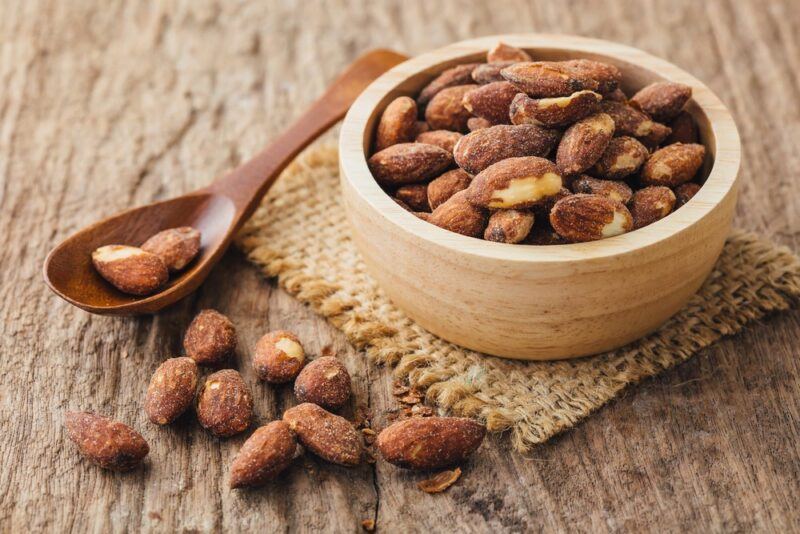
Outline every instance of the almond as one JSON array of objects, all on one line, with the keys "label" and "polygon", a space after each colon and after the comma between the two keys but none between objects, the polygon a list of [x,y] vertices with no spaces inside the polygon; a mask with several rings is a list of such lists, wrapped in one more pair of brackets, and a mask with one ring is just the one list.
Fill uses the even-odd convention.
[{"label": "almond", "polygon": [[467,172],[462,169],[454,169],[443,174],[432,181],[427,186],[427,193],[428,203],[431,209],[435,209],[446,201],[456,193],[467,188],[471,182],[472,178]]},{"label": "almond", "polygon": [[619,181],[597,179],[583,174],[572,183],[572,189],[574,193],[600,195],[620,202],[625,205],[631,200],[633,193],[631,189],[625,182]]},{"label": "almond", "polygon": [[556,156],[556,160],[559,171],[566,175],[572,175],[582,173],[596,163],[604,153],[610,142],[614,133],[615,123],[608,114],[598,113],[580,120],[568,128],[564,134],[559,144]]},{"label": "almond", "polygon": [[603,100],[608,101],[613,101],[625,103],[629,100],[626,95],[618,86],[616,89],[604,95],[603,96]]},{"label": "almond", "polygon": [[305,351],[299,339],[293,333],[283,330],[277,330],[266,334],[259,339],[256,345],[253,360],[253,366],[259,379],[272,383],[286,383],[296,378],[305,363]]},{"label": "almond", "polygon": [[297,448],[297,440],[287,424],[283,421],[274,421],[257,429],[245,442],[232,463],[230,475],[230,488],[252,487],[262,485],[268,481],[275,478],[290,465]]},{"label": "almond", "polygon": [[425,87],[421,91],[417,99],[418,105],[422,106],[426,104],[437,94],[443,89],[454,86],[468,84],[472,83],[471,73],[473,69],[480,65],[477,63],[470,63],[456,66],[446,70],[433,80]]},{"label": "almond", "polygon": [[196,257],[200,249],[201,239],[201,233],[193,227],[185,226],[162,231],[149,238],[140,248],[145,251],[159,256],[171,272],[180,271]]},{"label": "almond", "polygon": [[492,122],[484,118],[476,117],[471,117],[467,122],[468,131],[473,132],[481,129],[488,128],[494,125]]},{"label": "almond", "polygon": [[476,176],[466,191],[467,200],[476,206],[487,208],[528,208],[548,197],[558,194],[562,186],[562,179],[553,163],[541,157],[519,157],[505,159],[490,166]]},{"label": "almond", "polygon": [[443,89],[434,96],[428,104],[425,113],[425,119],[432,129],[442,129],[461,132],[467,132],[467,121],[471,116],[469,111],[464,107],[463,102],[464,95],[479,86],[472,84],[466,85],[459,85]]},{"label": "almond", "polygon": [[193,320],[189,326],[183,340],[183,345],[187,355],[200,365],[217,366],[223,363],[234,351],[236,347],[236,332],[233,323],[224,315],[213,309],[207,309],[201,311]]},{"label": "almond", "polygon": [[606,94],[612,92],[617,89],[622,76],[621,71],[615,66],[607,63],[586,59],[574,59],[560,62],[560,65],[575,77],[579,79],[584,80],[587,85],[592,85],[589,80],[595,83],[593,87],[588,87],[602,94]]},{"label": "almond", "polygon": [[694,197],[701,188],[700,184],[689,182],[678,186],[673,190],[676,197],[676,202],[675,209],[685,204]]},{"label": "almond", "polygon": [[300,402],[308,402],[316,404],[330,410],[336,410],[345,405],[351,395],[351,378],[346,368],[337,358],[328,356],[319,358],[309,363],[298,375],[294,385],[294,394]]},{"label": "almond", "polygon": [[[549,221],[549,214],[556,202],[573,194],[573,192],[562,185],[562,188],[554,195],[544,198],[539,201],[531,208],[533,212],[545,222]],[[569,183],[570,187],[573,180],[572,179],[568,180],[562,177],[562,181],[564,184]],[[537,222],[537,226],[539,226],[540,222]]]},{"label": "almond", "polygon": [[437,146],[452,154],[456,143],[462,137],[462,133],[446,130],[433,130],[421,133],[416,138],[416,142],[420,143],[424,143]]},{"label": "almond", "polygon": [[203,427],[218,437],[230,437],[247,429],[251,422],[253,415],[253,401],[249,389],[239,373],[232,369],[224,369],[208,376],[198,395],[198,400],[196,410],[198,420]]},{"label": "almond", "polygon": [[427,212],[431,211],[427,199],[427,184],[421,183],[423,184],[411,184],[402,186],[397,189],[394,196],[405,203],[414,211],[423,212]]},{"label": "almond", "polygon": [[471,74],[472,80],[481,85],[493,82],[504,81],[501,70],[513,64],[515,62],[500,62],[496,63],[482,64],[475,67]]},{"label": "almond", "polygon": [[378,182],[385,185],[400,185],[420,182],[440,174],[453,163],[453,154],[437,146],[424,143],[400,143],[389,147],[371,156],[368,161],[369,168]]},{"label": "almond", "polygon": [[157,368],[152,377],[147,390],[145,402],[145,410],[150,421],[156,424],[163,425],[170,423],[180,416],[192,404],[198,384],[198,367],[193,359],[186,357],[170,358],[164,362]]},{"label": "almond", "polygon": [[424,418],[415,417],[394,423],[378,434],[377,447],[386,461],[403,468],[419,470],[438,469],[465,461],[481,444],[485,435],[485,426],[467,418],[433,416]]},{"label": "almond", "polygon": [[429,212],[412,212],[416,217],[425,221],[428,222],[430,218],[431,213]]},{"label": "almond", "polygon": [[420,135],[431,130],[430,126],[424,121],[416,121],[415,134],[415,139]]},{"label": "almond", "polygon": [[518,243],[522,241],[526,238],[534,224],[534,215],[531,211],[508,209],[510,210],[497,210],[490,216],[487,227],[484,233],[484,240],[505,243]]},{"label": "almond", "polygon": [[634,138],[626,136],[612,138],[603,154],[594,166],[594,173],[600,177],[612,180],[619,180],[627,177],[639,170],[649,156],[649,152],[645,146]]},{"label": "almond", "polygon": [[486,211],[470,203],[467,199],[467,190],[454,193],[450,198],[435,209],[428,218],[428,222],[446,230],[470,237],[480,237],[486,227],[487,217]]},{"label": "almond", "polygon": [[416,135],[418,114],[416,102],[407,96],[401,96],[392,101],[385,109],[378,124],[375,140],[375,150],[379,151],[392,145],[413,141]]},{"label": "almond", "polygon": [[633,227],[633,220],[630,212],[622,203],[604,196],[597,195],[575,194],[557,202],[550,214],[550,222],[553,228],[559,235],[572,242],[581,242],[592,241],[614,236],[630,231]]},{"label": "almond", "polygon": [[681,111],[668,125],[671,130],[671,134],[664,140],[664,144],[684,143],[689,144],[694,143],[698,143],[699,139],[697,128],[692,115],[685,111]]},{"label": "almond", "polygon": [[702,165],[705,157],[705,146],[698,144],[691,144],[675,143],[655,151],[643,166],[641,174],[641,182],[645,185],[659,185],[674,187],[693,179]]},{"label": "almond", "polygon": [[552,150],[558,141],[559,135],[558,131],[545,129],[538,126],[526,124],[517,126],[507,125],[499,125],[475,131],[461,138],[454,149],[454,155],[456,163],[467,172],[474,175],[482,171],[491,165],[507,158],[529,156],[546,157]]},{"label": "almond", "polygon": [[529,245],[546,246],[553,245],[568,244],[569,242],[555,232],[549,222],[550,221],[540,222],[538,219],[532,230],[523,242],[524,244]]},{"label": "almond", "polygon": [[667,187],[659,186],[649,186],[635,192],[631,201],[631,213],[633,217],[634,227],[636,229],[646,226],[661,219],[671,213],[674,207],[676,201],[676,197],[672,190]]},{"label": "almond", "polygon": [[363,446],[360,435],[351,423],[345,419],[329,412],[315,404],[309,403],[303,403],[285,411],[282,418],[296,434],[303,446],[316,455],[327,461],[344,466],[353,466],[360,464]]},{"label": "almond", "polygon": [[512,84],[506,81],[499,81],[480,86],[468,92],[464,95],[463,102],[464,107],[471,113],[477,117],[483,118],[495,124],[507,124],[510,122],[509,115],[509,108],[513,99],[519,92]]},{"label": "almond", "polygon": [[164,262],[156,255],[136,247],[121,245],[106,245],[95,250],[92,254],[92,263],[101,276],[119,290],[125,293],[140,296],[152,294],[160,288],[167,282],[169,275],[168,269]]},{"label": "almond", "polygon": [[593,90],[599,85],[594,80],[581,79],[573,75],[568,68],[557,62],[522,62],[513,64],[501,70],[501,75],[508,81],[512,83],[521,91],[534,98],[567,96],[577,91],[588,89]]},{"label": "almond", "polygon": [[95,464],[103,468],[118,471],[128,471],[138,466],[149,452],[149,446],[140,434],[125,424],[88,412],[68,412],[65,417],[65,424],[69,438],[76,444],[81,454]]},{"label": "almond", "polygon": [[532,59],[530,55],[522,49],[500,42],[487,52],[487,63],[520,62],[531,61]]},{"label": "almond", "polygon": [[692,90],[690,86],[684,84],[673,82],[655,82],[641,89],[631,98],[631,102],[637,105],[655,120],[661,122],[669,121],[677,116],[691,96]]},{"label": "almond", "polygon": [[615,133],[619,136],[625,135],[635,137],[648,146],[658,146],[669,135],[671,131],[667,126],[653,121],[644,113],[625,103],[603,100],[600,104],[601,111],[611,116],[615,124]]},{"label": "almond", "polygon": [[517,94],[510,105],[509,113],[511,121],[514,125],[525,124],[534,124],[547,127],[557,127],[566,126],[598,111],[601,95],[592,91],[585,90],[573,93],[569,96],[534,99],[523,93]]}]

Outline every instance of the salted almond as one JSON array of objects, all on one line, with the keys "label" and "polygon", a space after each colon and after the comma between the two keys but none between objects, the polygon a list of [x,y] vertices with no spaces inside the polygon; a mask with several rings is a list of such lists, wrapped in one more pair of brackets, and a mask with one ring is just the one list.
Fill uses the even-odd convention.
[{"label": "salted almond", "polygon": [[213,366],[219,366],[233,354],[237,343],[235,327],[231,321],[224,315],[213,309],[205,309],[200,312],[189,325],[183,340],[183,346],[187,355],[200,365]]},{"label": "salted almond", "polygon": [[685,204],[694,197],[701,188],[700,184],[692,182],[687,182],[674,188],[674,193],[676,197],[676,202],[675,209]]},{"label": "salted almond", "polygon": [[358,465],[361,460],[363,446],[361,436],[351,423],[345,419],[329,412],[314,403],[304,403],[284,411],[283,419],[297,436],[304,447],[316,455],[325,460],[339,465],[350,466]]},{"label": "salted almond", "polygon": [[620,202],[625,205],[631,200],[633,193],[632,189],[624,182],[612,180],[605,180],[594,178],[586,175],[582,175],[572,182],[572,189],[574,193],[600,195]]},{"label": "salted almond", "polygon": [[150,238],[142,244],[141,249],[159,256],[171,272],[180,271],[196,257],[200,249],[201,241],[201,232],[193,227],[185,226],[161,231]]},{"label": "salted almond", "polygon": [[481,129],[488,128],[494,125],[492,122],[484,118],[478,117],[471,117],[467,122],[468,131],[473,132]]},{"label": "salted almond", "polygon": [[456,163],[470,174],[477,174],[496,162],[513,157],[533,156],[544,157],[548,155],[555,146],[559,137],[559,131],[546,129],[533,125],[525,125],[499,125],[478,130],[468,134],[459,140],[454,149],[454,155]]},{"label": "salted almond", "polygon": [[617,89],[622,76],[621,72],[616,66],[606,63],[598,61],[586,59],[576,59],[559,62],[560,66],[566,69],[571,75],[579,79],[584,80],[587,85],[593,85],[587,80],[591,80],[595,85],[592,87],[588,87],[602,94],[607,94]]},{"label": "salted almond", "polygon": [[160,288],[167,282],[169,275],[167,266],[159,256],[136,247],[121,245],[105,245],[92,252],[91,259],[95,268],[101,276],[119,290],[125,293],[140,296],[152,294]]},{"label": "salted almond", "polygon": [[295,381],[294,388],[295,395],[300,402],[310,402],[331,410],[340,409],[350,398],[352,389],[350,376],[345,366],[337,358],[330,356],[324,356],[316,359],[309,363],[300,373]]},{"label": "salted almond", "polygon": [[462,133],[445,130],[432,130],[430,131],[420,133],[416,138],[416,142],[429,144],[437,146],[452,154],[456,143],[462,137]]},{"label": "salted almond", "polygon": [[597,240],[614,236],[633,230],[633,220],[630,212],[622,203],[604,196],[597,195],[575,194],[557,202],[550,214],[550,222],[554,230],[561,236],[571,242],[584,242]]},{"label": "salted almond", "polygon": [[440,91],[448,87],[472,83],[471,72],[480,64],[476,63],[458,65],[444,71],[421,90],[417,100],[418,105],[423,106],[429,102]]},{"label": "salted almond", "polygon": [[511,157],[495,163],[476,175],[466,192],[467,200],[476,206],[487,208],[500,208],[513,209],[528,208],[548,197],[558,194],[562,186],[562,179],[554,164],[548,160],[540,157]]},{"label": "salted almond", "polygon": [[485,210],[470,203],[467,199],[467,191],[463,190],[454,194],[447,200],[436,208],[426,220],[432,224],[444,229],[470,237],[480,237],[485,229],[487,221],[487,214]]},{"label": "salted almond", "polygon": [[427,194],[427,184],[422,183],[420,184],[410,184],[399,187],[395,193],[395,197],[403,201],[415,212],[427,212],[431,211],[428,203]]},{"label": "salted almond", "polygon": [[197,364],[189,357],[170,358],[164,362],[157,368],[152,377],[147,390],[144,407],[150,421],[156,424],[164,425],[172,422],[188,409],[191,405],[197,389],[199,375]]},{"label": "salted almond", "polygon": [[515,62],[499,62],[495,63],[482,64],[475,67],[471,74],[471,76],[474,82],[482,85],[494,82],[505,81],[501,74],[502,69],[513,64]]},{"label": "salted almond", "polygon": [[298,337],[289,331],[283,330],[276,330],[268,333],[261,337],[256,344],[253,359],[253,366],[259,379],[272,383],[286,383],[296,378],[305,364],[305,351]]},{"label": "salted almond", "polygon": [[418,114],[416,102],[407,96],[401,96],[392,101],[385,109],[378,124],[375,140],[375,150],[379,151],[392,145],[413,141],[416,135]]},{"label": "salted almond", "polygon": [[484,240],[512,244],[521,242],[526,238],[534,224],[534,215],[532,211],[508,209],[510,210],[498,210],[492,213],[489,219],[487,227],[484,233]]},{"label": "salted almond", "polygon": [[674,143],[652,153],[642,168],[641,181],[644,185],[661,185],[669,187],[674,187],[693,179],[702,165],[704,160],[706,151],[704,146],[699,144],[692,144]]},{"label": "salted almond", "polygon": [[641,228],[654,222],[666,216],[671,213],[675,205],[676,197],[672,190],[667,187],[659,186],[649,186],[635,192],[631,201],[631,213],[633,217],[634,225],[635,229]]},{"label": "salted almond", "polygon": [[516,94],[509,108],[510,121],[515,125],[526,124],[533,124],[548,127],[559,127],[568,125],[596,112],[599,107],[601,95],[592,91],[585,90],[576,92],[568,96],[534,99],[523,93]]},{"label": "salted almond", "polygon": [[467,172],[462,169],[454,169],[443,174],[430,182],[427,186],[427,194],[428,204],[433,211],[456,193],[467,188],[473,179]]},{"label": "salted almond", "polygon": [[479,447],[485,437],[485,427],[473,420],[466,418],[433,416],[423,418],[415,417],[394,423],[379,433],[376,445],[386,461],[402,468],[419,470],[438,469],[463,462]]},{"label": "salted almond", "polygon": [[684,84],[673,82],[655,82],[641,89],[631,98],[631,102],[637,105],[655,120],[661,122],[669,121],[677,116],[691,96],[692,90],[690,86]]},{"label": "salted almond", "polygon": [[651,120],[646,114],[625,103],[604,100],[599,103],[601,111],[610,115],[615,124],[615,133],[619,136],[625,135],[634,137],[648,146],[658,146],[671,132],[669,127]]},{"label": "salted almond", "polygon": [[598,84],[594,80],[577,77],[566,68],[558,62],[519,62],[511,65],[501,70],[501,75],[508,81],[512,83],[521,91],[534,98],[567,96],[575,92],[587,89],[592,90],[597,88]]},{"label": "salted almond", "polygon": [[682,110],[668,125],[671,130],[670,134],[663,142],[665,145],[677,143],[686,143],[684,144],[698,143],[699,139],[698,131],[693,118],[688,112]]},{"label": "salted almond", "polygon": [[203,427],[217,437],[223,438],[232,436],[246,430],[250,425],[253,415],[253,400],[249,389],[241,376],[235,369],[224,369],[208,376],[198,395],[196,410],[198,420]]},{"label": "salted almond", "polygon": [[625,136],[612,138],[603,154],[594,166],[593,172],[598,176],[612,180],[620,180],[629,176],[639,170],[649,156],[649,152],[645,146],[633,137]]},{"label": "salted almond", "polygon": [[437,146],[424,143],[400,143],[389,147],[372,155],[367,162],[373,175],[378,182],[385,185],[400,185],[421,182],[440,174],[452,164],[453,160],[452,153]]},{"label": "salted almond", "polygon": [[65,424],[69,438],[76,445],[83,456],[101,468],[119,471],[128,471],[140,465],[149,452],[149,446],[139,433],[123,423],[88,412],[68,412],[65,417]]},{"label": "salted almond", "polygon": [[509,115],[509,108],[514,97],[519,93],[518,89],[510,83],[506,81],[499,81],[480,86],[465,94],[463,100],[464,107],[471,113],[477,117],[483,118],[495,124],[507,124],[510,122]]},{"label": "salted almond", "polygon": [[530,61],[532,60],[531,56],[522,49],[500,42],[487,52],[487,63],[517,62]]},{"label": "salted almond", "polygon": [[467,122],[471,115],[469,111],[464,107],[463,102],[464,95],[479,86],[473,84],[466,84],[446,88],[438,92],[431,100],[428,104],[425,111],[425,119],[432,129],[441,129],[462,132],[467,132]]},{"label": "salted almond", "polygon": [[257,429],[245,442],[237,454],[231,466],[230,483],[231,488],[253,487],[262,485],[268,481],[275,478],[290,465],[297,448],[297,439],[285,421],[274,421]]},{"label": "salted almond", "polygon": [[607,113],[596,113],[577,122],[568,128],[564,134],[559,144],[556,156],[556,163],[561,174],[570,175],[580,174],[596,163],[604,153],[614,133],[615,123]]}]

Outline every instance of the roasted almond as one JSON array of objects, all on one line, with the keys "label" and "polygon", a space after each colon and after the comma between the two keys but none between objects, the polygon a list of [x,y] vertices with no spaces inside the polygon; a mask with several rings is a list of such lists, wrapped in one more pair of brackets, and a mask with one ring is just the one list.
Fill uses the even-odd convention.
[{"label": "roasted almond", "polygon": [[272,383],[286,383],[296,378],[305,363],[305,351],[299,339],[293,333],[283,330],[277,330],[266,334],[260,338],[256,344],[253,359],[253,366],[259,379]]},{"label": "roasted almond", "polygon": [[406,203],[413,211],[423,212],[427,212],[431,211],[427,199],[427,184],[422,183],[420,184],[410,184],[399,187],[395,193],[395,198],[399,199]]},{"label": "roasted almond", "polygon": [[462,133],[446,130],[433,130],[421,133],[416,138],[416,142],[429,144],[437,146],[452,154],[456,143],[462,137]]},{"label": "roasted almond", "polygon": [[473,420],[466,418],[433,416],[422,418],[416,417],[397,422],[384,429],[378,436],[377,447],[386,461],[403,468],[419,470],[438,469],[463,462],[480,447],[485,435],[485,427]]},{"label": "roasted almond", "polygon": [[496,210],[489,218],[487,227],[484,233],[484,240],[505,243],[517,243],[521,242],[526,238],[534,224],[534,215],[532,211],[508,209],[510,210]]},{"label": "roasted almond", "polygon": [[461,85],[445,88],[434,96],[428,104],[425,111],[425,119],[432,129],[442,129],[461,132],[467,132],[467,122],[471,115],[469,111],[464,107],[463,103],[464,95],[479,86],[473,84]]},{"label": "roasted almond", "polygon": [[476,206],[487,208],[501,208],[512,209],[529,208],[546,198],[558,194],[562,186],[562,179],[553,163],[543,158],[533,156],[504,159],[490,166],[476,176],[466,191],[466,199]]},{"label": "roasted almond", "polygon": [[509,110],[511,122],[516,125],[525,124],[533,124],[548,127],[557,127],[566,126],[598,111],[601,95],[592,91],[585,90],[573,93],[569,96],[534,99],[523,93],[518,93],[511,103]]},{"label": "roasted almond", "polygon": [[76,444],[80,453],[93,463],[103,468],[118,471],[128,471],[138,466],[149,452],[149,446],[140,434],[125,424],[88,412],[68,412],[65,417],[65,424],[69,438]]},{"label": "roasted almond", "polygon": [[674,192],[676,199],[675,209],[685,204],[694,197],[701,188],[700,184],[692,182],[687,182],[674,188]]},{"label": "roasted almond", "polygon": [[477,63],[470,63],[456,66],[452,68],[445,70],[425,87],[421,91],[417,99],[417,103],[421,106],[426,104],[440,91],[448,87],[473,83],[472,82],[471,74],[473,69],[480,65]]},{"label": "roasted almond", "polygon": [[213,309],[207,309],[201,311],[193,320],[189,326],[183,340],[183,345],[187,355],[200,365],[213,366],[219,366],[232,355],[236,347],[236,332],[233,323],[224,315]]},{"label": "roasted almond", "polygon": [[499,81],[480,86],[466,93],[463,98],[463,105],[468,111],[477,117],[483,118],[495,124],[507,124],[510,122],[509,115],[509,108],[512,101],[519,92],[517,88],[507,81]]},{"label": "roasted almond", "polygon": [[473,81],[481,85],[494,82],[505,81],[500,70],[513,64],[515,62],[500,62],[498,63],[481,64],[475,67],[471,74]]},{"label": "roasted almond", "polygon": [[675,143],[655,151],[644,164],[641,174],[641,182],[645,185],[661,185],[669,187],[674,187],[693,179],[702,165],[705,157],[705,146],[698,144],[691,144]]},{"label": "roasted almond", "polygon": [[154,254],[136,247],[121,245],[106,245],[95,250],[91,256],[94,267],[102,277],[119,290],[125,293],[140,296],[152,294],[160,288],[167,282],[169,275],[168,268],[161,258]]},{"label": "roasted almond", "polygon": [[160,231],[142,244],[141,249],[156,255],[160,257],[167,267],[172,272],[181,270],[195,258],[200,250],[201,234],[197,229],[187,226]]},{"label": "roasted almond", "polygon": [[488,51],[487,56],[487,63],[518,62],[531,61],[532,59],[530,55],[522,49],[500,42],[498,42],[493,48]]},{"label": "roasted almond", "polygon": [[437,146],[424,143],[400,143],[389,147],[371,156],[367,162],[373,175],[378,182],[385,185],[400,185],[420,182],[440,174],[452,164],[453,160],[452,153]]},{"label": "roasted almond", "polygon": [[508,81],[512,83],[521,91],[534,98],[567,96],[575,92],[587,89],[592,90],[599,86],[595,81],[574,76],[567,68],[558,62],[519,62],[511,65],[501,70],[501,75]]},{"label": "roasted almond", "polygon": [[622,77],[621,71],[615,66],[607,63],[586,59],[576,59],[559,62],[563,69],[564,68],[573,76],[584,81],[588,88],[592,89],[602,94],[608,94],[618,88],[618,84]]},{"label": "roasted almond", "polygon": [[427,195],[428,203],[431,209],[435,209],[445,202],[456,193],[467,188],[471,182],[472,178],[467,172],[460,168],[446,172],[432,181],[427,186]]},{"label": "roasted almond", "polygon": [[482,235],[487,223],[487,214],[485,210],[470,203],[467,199],[467,191],[463,190],[454,194],[432,212],[427,221],[441,228],[470,237],[478,237]]},{"label": "roasted almond", "polygon": [[631,136],[638,139],[648,146],[657,146],[672,132],[667,126],[653,121],[644,113],[627,104],[627,103],[603,100],[599,103],[601,111],[610,115],[615,124],[615,134],[619,136]]},{"label": "roasted almond", "polygon": [[327,411],[316,404],[304,403],[284,411],[283,419],[296,434],[303,446],[316,455],[327,461],[344,466],[352,466],[360,464],[363,446],[360,434],[348,420]]},{"label": "roasted almond", "polygon": [[620,180],[629,176],[639,170],[649,156],[649,152],[645,146],[633,137],[621,136],[611,139],[605,151],[595,165],[593,171],[598,176],[612,180]]},{"label": "roasted almond", "polygon": [[633,219],[635,229],[641,228],[659,220],[671,213],[675,205],[676,197],[672,190],[667,187],[659,186],[649,186],[635,192],[631,201],[631,212]]},{"label": "roasted almond", "polygon": [[684,143],[689,144],[694,143],[698,143],[699,139],[698,131],[693,118],[688,112],[682,110],[668,125],[671,130],[670,135],[664,141],[665,145],[677,143]]},{"label": "roasted almond", "polygon": [[283,421],[274,421],[257,429],[245,442],[232,463],[230,474],[230,488],[254,487],[261,485],[276,477],[290,465],[297,448],[297,441],[288,424]]},{"label": "roasted almond", "polygon": [[194,360],[188,357],[169,358],[157,368],[152,377],[147,390],[145,401],[145,410],[150,421],[156,424],[163,425],[170,423],[180,416],[192,403],[198,386],[198,367]]},{"label": "roasted almond", "polygon": [[604,95],[603,96],[603,100],[608,101],[613,101],[625,103],[629,100],[626,95],[618,86],[616,89]]},{"label": "roasted almond", "polygon": [[481,129],[488,128],[494,125],[492,122],[484,118],[478,117],[471,117],[467,122],[468,131],[473,132]]},{"label": "roasted almond", "polygon": [[345,366],[335,357],[326,356],[313,360],[302,370],[295,381],[294,388],[295,395],[300,402],[308,402],[316,404],[330,410],[336,410],[345,405],[351,395],[351,378]]},{"label": "roasted almond", "polygon": [[620,181],[599,179],[584,175],[582,175],[572,182],[572,189],[574,193],[600,195],[620,202],[625,205],[631,200],[633,193],[632,189],[624,182]]},{"label": "roasted almond", "polygon": [[692,92],[691,87],[684,84],[673,82],[655,82],[641,89],[631,98],[631,102],[637,105],[655,120],[661,122],[669,121],[677,116],[691,96]]},{"label": "roasted almond", "polygon": [[597,240],[618,235],[633,230],[633,220],[630,212],[622,203],[604,196],[596,195],[576,194],[557,201],[550,214],[550,222],[553,228],[559,235],[572,242],[584,242]]},{"label": "roasted almond", "polygon": [[198,400],[196,410],[198,420],[203,427],[218,437],[229,437],[248,429],[253,416],[253,400],[249,389],[239,373],[232,369],[224,369],[208,376],[198,395]]},{"label": "roasted almond", "polygon": [[562,174],[569,175],[579,174],[587,170],[598,161],[605,151],[614,134],[615,123],[607,113],[596,113],[577,122],[568,128],[560,141],[556,155],[556,162],[559,170]]},{"label": "roasted almond", "polygon": [[558,131],[546,129],[533,125],[526,124],[517,126],[507,125],[499,125],[475,131],[461,138],[454,149],[454,155],[456,163],[467,172],[474,175],[482,171],[491,165],[507,158],[527,156],[546,157],[552,150],[558,141],[559,135]]},{"label": "roasted almond", "polygon": [[406,96],[401,96],[392,101],[385,109],[378,124],[375,140],[375,150],[379,151],[392,145],[414,141],[417,131],[417,106],[414,100]]}]

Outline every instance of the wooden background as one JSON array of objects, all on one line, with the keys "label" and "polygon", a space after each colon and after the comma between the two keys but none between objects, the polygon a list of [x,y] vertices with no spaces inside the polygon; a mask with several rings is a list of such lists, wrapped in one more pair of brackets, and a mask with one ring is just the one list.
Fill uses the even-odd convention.
[{"label": "wooden background", "polygon": [[[736,223],[800,251],[800,87],[800,11],[796,2],[722,1],[607,2],[534,1],[306,1],[230,2],[203,0],[144,2],[112,0],[61,1],[7,0],[0,4],[0,407],[0,531],[205,531],[214,530],[359,531],[362,519],[376,519],[379,530],[404,532],[565,530],[782,531],[800,529],[800,348],[800,312],[786,313],[757,325],[659,378],[640,385],[578,427],[538,448],[530,459],[511,453],[502,437],[488,440],[456,486],[443,495],[427,496],[414,487],[419,478],[381,462],[347,470],[308,458],[295,464],[283,480],[259,491],[236,493],[227,488],[227,468],[245,436],[218,443],[189,416],[167,429],[148,424],[140,406],[149,376],[161,360],[180,354],[182,332],[197,309],[213,306],[232,318],[239,330],[239,362],[246,361],[257,338],[268,329],[296,330],[312,354],[330,345],[353,373],[358,402],[371,405],[379,427],[392,404],[389,369],[369,367],[337,332],[260,276],[233,250],[196,294],[154,318],[120,319],[91,316],[60,301],[45,288],[39,271],[47,251],[58,241],[92,221],[127,207],[176,195],[204,185],[266,144],[357,54],[377,45],[415,54],[464,38],[503,32],[567,32],[615,40],[668,59],[702,79],[729,105],[740,127],[744,148],[744,179]],[[62,423],[65,409],[96,409],[140,428],[152,447],[148,468],[125,475],[103,472],[82,461],[65,438]],[[255,386],[259,422],[275,419],[292,400],[288,390]],[[256,384],[250,366],[242,365],[245,379]]]}]

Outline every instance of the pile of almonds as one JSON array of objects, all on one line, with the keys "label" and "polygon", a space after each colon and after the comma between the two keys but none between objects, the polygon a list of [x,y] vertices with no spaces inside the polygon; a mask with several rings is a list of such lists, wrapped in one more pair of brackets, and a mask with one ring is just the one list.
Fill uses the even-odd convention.
[{"label": "pile of almonds", "polygon": [[654,223],[685,203],[701,188],[695,179],[705,159],[706,149],[699,141],[694,119],[683,108],[691,96],[691,87],[679,83],[659,82],[646,86],[629,99],[619,87],[623,76],[616,66],[594,60],[534,61],[526,51],[501,43],[488,52],[486,63],[463,64],[447,69],[422,89],[415,100],[406,95],[396,98],[385,109],[377,125],[369,167],[377,182],[404,208],[432,224],[451,231],[496,242],[544,245],[592,241],[617,235]]}]

